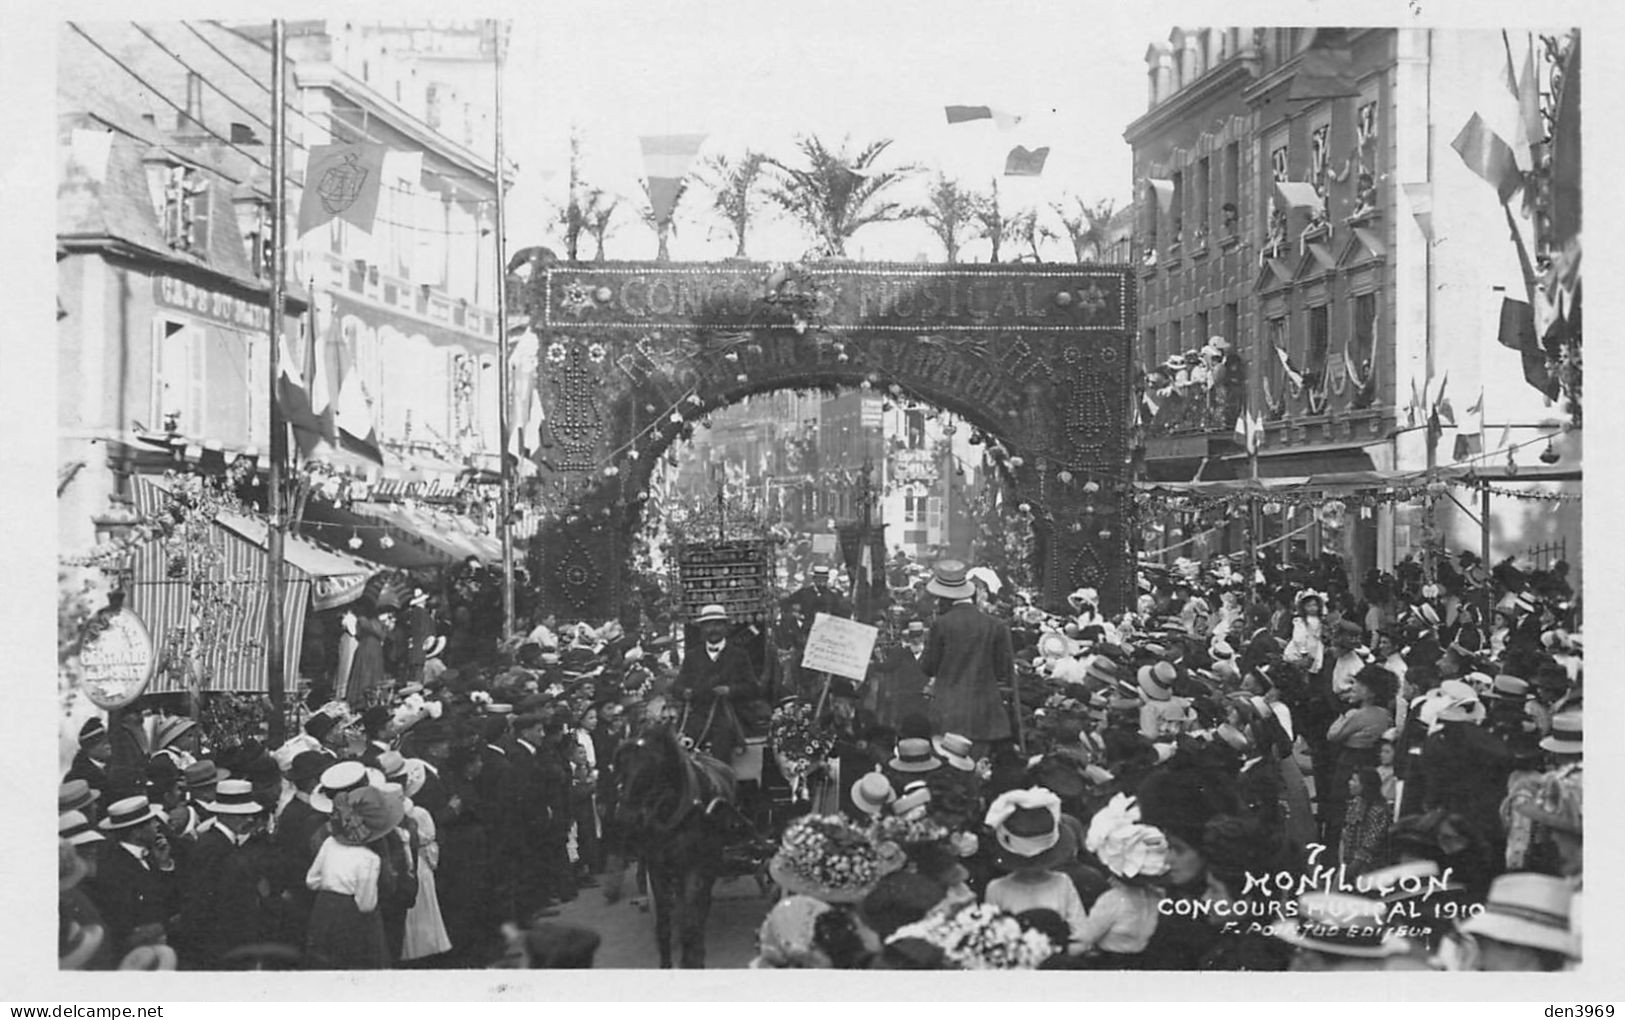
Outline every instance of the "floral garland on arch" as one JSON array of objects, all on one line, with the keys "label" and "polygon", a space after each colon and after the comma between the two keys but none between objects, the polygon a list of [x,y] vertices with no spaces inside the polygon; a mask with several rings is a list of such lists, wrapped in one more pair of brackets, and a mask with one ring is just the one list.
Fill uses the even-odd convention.
[{"label": "floral garland on arch", "polygon": [[781,772],[790,785],[792,796],[798,799],[808,799],[805,781],[811,773],[822,766],[835,746],[834,732],[816,722],[814,707],[798,700],[780,705],[773,713],[769,727],[769,740]]}]

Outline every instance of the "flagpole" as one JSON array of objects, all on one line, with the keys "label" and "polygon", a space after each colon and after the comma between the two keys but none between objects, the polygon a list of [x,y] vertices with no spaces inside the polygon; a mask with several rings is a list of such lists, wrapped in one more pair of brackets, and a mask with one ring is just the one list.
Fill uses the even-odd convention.
[{"label": "flagpole", "polygon": [[283,467],[287,456],[288,436],[277,391],[284,324],[286,240],[285,146],[286,112],[284,53],[285,49],[285,23],[279,19],[272,22],[271,223],[272,238],[269,325],[269,460],[267,478],[268,525],[267,532],[267,573],[268,595],[265,624],[267,688],[271,708],[267,731],[271,746],[280,746],[284,739],[285,659],[283,637],[283,616],[285,596]]},{"label": "flagpole", "polygon": [[506,183],[503,126],[503,56],[505,31],[502,23],[493,18],[494,70],[494,138],[496,173],[496,244],[497,320],[499,351],[499,434],[503,445],[500,461],[499,525],[502,553],[503,639],[512,639],[515,623],[514,572],[511,518],[513,514],[512,465],[506,447],[509,434],[511,410],[511,348],[508,327],[505,199]]}]

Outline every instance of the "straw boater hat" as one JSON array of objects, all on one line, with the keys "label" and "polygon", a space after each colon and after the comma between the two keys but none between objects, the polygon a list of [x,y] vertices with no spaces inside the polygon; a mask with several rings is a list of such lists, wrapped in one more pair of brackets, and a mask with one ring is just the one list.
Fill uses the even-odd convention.
[{"label": "straw boater hat", "polygon": [[61,784],[59,788],[59,814],[71,811],[82,811],[98,800],[100,795],[84,779],[75,779]]},{"label": "straw boater hat", "polygon": [[332,765],[322,772],[318,786],[312,793],[310,800],[311,806],[319,812],[332,813],[337,795],[367,786],[369,779],[365,766],[356,761],[344,761]]},{"label": "straw boater hat", "polygon": [[697,624],[716,621],[726,622],[730,619],[725,608],[719,604],[708,604],[703,606],[693,622]]},{"label": "straw boater hat", "polygon": [[1471,685],[1459,680],[1445,680],[1437,689],[1442,705],[1437,712],[1436,719],[1440,722],[1482,722],[1485,717],[1485,710],[1478,693]]},{"label": "straw boater hat", "polygon": [[1528,682],[1520,678],[1506,674],[1498,674],[1493,680],[1489,690],[1485,692],[1482,696],[1498,700],[1522,702],[1529,697],[1530,686]]},{"label": "straw boater hat", "polygon": [[219,768],[212,760],[202,759],[188,766],[184,771],[184,782],[189,792],[217,785],[220,781],[228,779],[233,775],[229,770]]},{"label": "straw boater hat", "polygon": [[1501,875],[1492,881],[1482,912],[1463,923],[1460,929],[1464,934],[1488,938],[1505,943],[1561,953],[1578,959],[1578,948],[1571,931],[1572,887],[1563,878],[1528,872]]},{"label": "straw boater hat", "polygon": [[59,819],[59,838],[76,847],[98,842],[105,842],[105,837],[93,826],[82,812],[74,810],[60,814]]},{"label": "straw boater hat", "polygon": [[1573,755],[1582,755],[1583,713],[1580,711],[1558,713],[1552,717],[1552,728],[1550,733],[1539,742],[1540,749],[1556,754]]},{"label": "straw boater hat", "polygon": [[1281,918],[1273,926],[1272,935],[1298,948],[1339,956],[1373,959],[1403,954],[1409,951],[1410,943],[1385,922],[1385,906],[1382,901],[1344,893],[1315,892],[1306,894],[1298,900],[1295,916]]},{"label": "straw boater hat", "polygon": [[206,805],[207,810],[213,814],[228,814],[247,815],[260,813],[265,809],[254,798],[252,784],[246,780],[225,780],[219,783],[214,800]]},{"label": "straw boater hat", "polygon": [[1153,701],[1168,701],[1172,694],[1171,686],[1177,678],[1177,672],[1171,664],[1164,661],[1151,665],[1143,666],[1138,672],[1137,677],[1139,688],[1146,698]]},{"label": "straw boater hat", "polygon": [[975,762],[970,756],[974,743],[963,735],[949,733],[945,734],[933,741],[934,747],[950,767],[966,772],[973,772],[976,768]]},{"label": "straw boater hat", "polygon": [[160,820],[162,816],[145,796],[138,795],[124,798],[109,805],[107,815],[100,823],[99,828],[103,831],[120,831],[138,826],[150,821]]},{"label": "straw boater hat", "polygon": [[1041,786],[1028,789],[1009,791],[996,798],[990,807],[984,821],[994,832],[993,856],[997,865],[1009,870],[1049,868],[1076,857],[1078,844],[1072,829],[1061,825],[1061,801],[1055,793]]},{"label": "straw boater hat", "polygon": [[431,659],[436,658],[444,651],[446,644],[446,637],[437,635],[425,640],[424,647],[424,655],[425,659]]},{"label": "straw boater hat", "polygon": [[80,749],[89,748],[108,735],[108,731],[105,723],[99,716],[90,718],[82,725],[77,740]]},{"label": "straw boater hat", "polygon": [[968,568],[962,561],[947,559],[939,561],[934,565],[932,579],[926,584],[926,591],[933,596],[949,599],[966,599],[974,596],[974,588],[967,578]]},{"label": "straw boater hat", "polygon": [[858,779],[851,788],[851,797],[854,803],[859,809],[872,818],[878,818],[897,797],[890,781],[880,772],[869,772]]},{"label": "straw boater hat", "polygon": [[820,564],[814,566],[811,571],[811,575],[813,579],[828,579],[831,572],[829,565]]},{"label": "straw boater hat", "polygon": [[897,742],[895,755],[888,765],[897,772],[927,772],[941,768],[944,762],[933,753],[933,745],[929,739],[919,738],[905,738]]}]

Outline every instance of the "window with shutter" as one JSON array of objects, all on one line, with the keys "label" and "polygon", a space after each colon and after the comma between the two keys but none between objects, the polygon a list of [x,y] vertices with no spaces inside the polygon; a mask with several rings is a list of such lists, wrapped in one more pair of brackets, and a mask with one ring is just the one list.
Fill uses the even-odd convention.
[{"label": "window with shutter", "polygon": [[213,190],[208,179],[196,171],[188,172],[184,186],[182,247],[200,258],[208,258]]},{"label": "window with shutter", "polygon": [[153,331],[154,357],[154,403],[151,417],[166,431],[177,431],[197,435],[201,432],[204,385],[200,329],[184,321],[161,318],[155,321]]}]

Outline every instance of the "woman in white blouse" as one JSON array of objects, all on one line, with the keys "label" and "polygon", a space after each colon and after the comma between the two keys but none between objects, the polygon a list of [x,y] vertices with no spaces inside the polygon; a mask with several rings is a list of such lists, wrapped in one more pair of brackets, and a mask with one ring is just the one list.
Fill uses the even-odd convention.
[{"label": "woman in white blouse", "polygon": [[405,808],[399,799],[386,797],[383,790],[369,786],[335,796],[330,835],[322,844],[306,876],[306,886],[316,893],[308,929],[305,948],[307,969],[382,969],[390,966],[390,956],[378,903],[379,879],[383,862],[374,846],[401,823]]}]

